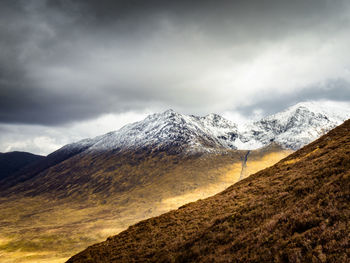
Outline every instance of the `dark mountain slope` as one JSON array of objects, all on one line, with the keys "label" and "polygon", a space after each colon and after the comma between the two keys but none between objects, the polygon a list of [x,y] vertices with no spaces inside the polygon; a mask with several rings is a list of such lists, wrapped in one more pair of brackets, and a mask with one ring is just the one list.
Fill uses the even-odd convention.
[{"label": "dark mountain slope", "polygon": [[82,152],[91,146],[91,140],[89,139],[81,141],[85,143],[75,143],[69,144],[61,148],[45,157],[41,157],[37,162],[33,162],[30,164],[17,171],[12,173],[4,180],[0,176],[0,193],[9,188],[17,184],[28,180],[33,178],[41,172],[66,160]]},{"label": "dark mountain slope", "polygon": [[237,183],[221,193],[209,198],[185,205],[179,209],[148,220],[142,221],[119,234],[91,247],[71,258],[68,262],[350,262],[350,155],[350,120],[319,139],[284,159],[272,167],[263,170]]},{"label": "dark mountain slope", "polygon": [[45,158],[44,156],[36,155],[31,153],[14,151],[15,152],[0,153],[0,180],[4,179],[25,167],[28,165],[35,163]]}]

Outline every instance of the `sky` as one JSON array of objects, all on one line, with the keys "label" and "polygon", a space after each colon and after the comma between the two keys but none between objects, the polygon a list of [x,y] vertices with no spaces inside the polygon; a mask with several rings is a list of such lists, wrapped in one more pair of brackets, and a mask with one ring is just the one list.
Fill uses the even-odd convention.
[{"label": "sky", "polygon": [[117,129],[130,122],[140,120],[149,114],[171,108],[185,114],[205,115],[213,112],[228,116],[235,121],[243,121],[280,111],[300,101],[315,100],[350,101],[350,58],[348,51],[350,44],[350,0],[297,0],[293,1],[275,0],[170,1],[164,0],[5,0],[0,2],[0,152],[20,150],[41,154],[47,154],[66,144],[83,138],[96,136]]}]

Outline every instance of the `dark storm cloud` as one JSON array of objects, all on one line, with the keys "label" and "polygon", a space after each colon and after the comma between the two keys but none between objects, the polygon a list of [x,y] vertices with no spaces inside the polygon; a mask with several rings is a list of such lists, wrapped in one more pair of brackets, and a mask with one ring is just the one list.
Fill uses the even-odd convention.
[{"label": "dark storm cloud", "polygon": [[227,0],[220,1],[204,0],[183,1],[151,0],[147,1],[135,0],[114,1],[108,0],[96,1],[57,1],[48,1],[48,8],[71,15],[76,23],[80,24],[82,30],[98,30],[92,33],[97,34],[101,33],[127,35],[132,40],[146,38],[153,33],[157,33],[160,21],[165,20],[171,23],[173,27],[184,30],[188,27],[192,27],[205,36],[207,41],[217,42],[221,45],[232,45],[235,41],[241,42],[264,39],[269,41],[282,36],[286,36],[310,29],[326,34],[328,30],[333,30],[333,26],[344,26],[342,16],[343,12],[348,9],[349,3],[345,0],[319,0],[293,1],[269,0],[265,1]]},{"label": "dark storm cloud", "polygon": [[[235,106],[236,100],[227,98],[235,98],[247,87],[237,87],[226,82],[216,84],[221,78],[221,69],[228,69],[232,60],[238,63],[251,60],[271,44],[289,38],[310,36],[322,42],[326,38],[336,37],[338,32],[349,26],[349,2],[345,0],[339,1],[316,0],[290,1],[273,0],[267,1],[142,1],[114,1],[25,0],[19,1],[1,1],[0,9],[0,123],[26,123],[55,124],[90,118],[109,112],[120,112],[153,106],[178,108],[187,111],[207,111],[223,110],[219,104]],[[307,89],[292,96],[296,100],[303,96],[318,99],[317,89]],[[343,92],[349,88],[338,86],[324,95],[337,99],[333,92]],[[252,101],[250,105],[260,106],[258,101]]]}]

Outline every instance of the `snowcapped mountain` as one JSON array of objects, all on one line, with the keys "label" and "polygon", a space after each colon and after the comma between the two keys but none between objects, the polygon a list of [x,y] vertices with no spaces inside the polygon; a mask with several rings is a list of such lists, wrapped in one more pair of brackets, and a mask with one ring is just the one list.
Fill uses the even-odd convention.
[{"label": "snowcapped mountain", "polygon": [[[145,148],[158,150],[175,148],[181,150],[185,150],[198,151],[216,149],[235,149],[233,142],[238,136],[237,126],[233,123],[216,114],[211,114],[204,117],[190,116],[177,113],[171,109],[164,112],[151,115],[142,121],[129,124],[116,131],[92,139],[88,139],[81,141],[81,146],[90,145],[88,151],[111,150],[109,149],[136,150]],[[76,147],[77,143],[71,146]]]},{"label": "snowcapped mountain", "polygon": [[265,146],[272,142],[277,143],[285,148],[296,150],[309,143],[342,123],[346,120],[350,118],[350,105],[343,103],[335,103],[327,101],[321,102],[301,102],[281,112],[261,119],[253,123],[248,123],[241,132],[239,138],[236,142],[236,147],[243,149],[253,149]]},{"label": "snowcapped mountain", "polygon": [[266,146],[274,142],[285,148],[296,150],[312,141],[343,122],[350,117],[350,106],[343,104],[336,104],[328,102],[321,103],[317,102],[301,102],[281,112],[247,124],[240,130],[236,124],[216,114],[210,114],[204,117],[180,114],[172,110],[168,110],[162,113],[153,114],[141,121],[126,125],[119,130],[91,139],[86,139],[76,143],[64,146],[61,150],[68,151],[77,151],[80,147],[89,152],[109,150],[138,150],[142,149],[167,150],[178,152],[187,152],[210,151],[232,149],[252,150]]}]

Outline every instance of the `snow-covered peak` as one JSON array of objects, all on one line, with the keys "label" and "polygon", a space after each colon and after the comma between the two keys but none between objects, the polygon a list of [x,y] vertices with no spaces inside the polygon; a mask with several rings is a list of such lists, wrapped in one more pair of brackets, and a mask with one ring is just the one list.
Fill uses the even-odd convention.
[{"label": "snow-covered peak", "polygon": [[173,120],[177,118],[182,118],[183,116],[182,114],[178,113],[172,109],[169,109],[161,113],[155,113],[148,116],[146,118],[144,121],[152,121],[157,120],[155,121],[168,120]]},{"label": "snow-covered peak", "polygon": [[290,107],[283,111],[267,117],[263,118],[263,120],[272,120],[287,121],[293,117],[304,116],[322,116],[326,117],[331,121],[337,122],[341,121],[342,122],[347,119],[350,115],[350,104],[346,103],[338,102],[337,103],[330,101],[309,101],[305,102],[301,102]]},{"label": "snow-covered peak", "polygon": [[230,149],[235,148],[233,144],[233,139],[237,137],[237,127],[231,122],[218,115],[209,115],[205,117],[199,117],[191,115],[186,115],[178,113],[173,110],[167,110],[167,111],[150,115],[141,121],[126,125],[117,131],[109,133],[104,136],[96,138],[96,142],[88,149],[92,151],[100,150],[119,149],[125,150],[130,149],[134,150],[139,148],[166,149],[181,149],[187,151],[210,151],[214,149]]},{"label": "snow-covered peak", "polygon": [[210,114],[209,114],[204,117],[199,117],[199,118],[203,124],[204,125],[214,127],[226,128],[230,128],[235,127],[235,129],[237,129],[237,125],[231,121],[226,119],[218,114],[212,113]]},{"label": "snow-covered peak", "polygon": [[338,125],[350,117],[350,105],[344,103],[322,102],[301,102],[283,111],[263,118],[258,121],[248,123],[242,128],[238,128],[236,124],[214,113],[201,117],[190,115],[181,114],[171,109],[164,112],[150,115],[141,121],[129,124],[116,131],[90,139],[86,139],[76,143],[64,146],[61,150],[70,151],[80,150],[89,152],[109,150],[116,151],[146,149],[185,152],[211,151],[233,149],[250,150],[266,146],[274,142],[286,148],[295,150],[309,143]]},{"label": "snow-covered peak", "polygon": [[325,114],[331,117],[340,118],[338,117],[344,118],[348,117],[350,113],[350,104],[346,102],[338,102],[323,100],[319,101],[310,101],[300,102],[286,109],[284,112],[296,110],[301,108],[305,108],[312,112],[316,113]]},{"label": "snow-covered peak", "polygon": [[316,139],[330,130],[343,122],[350,117],[350,106],[346,103],[336,103],[327,101],[319,102],[314,102],[302,102],[290,107],[283,111],[273,115],[268,116],[256,122],[247,124],[244,132],[242,132],[239,138],[241,146],[237,148],[254,148],[264,146],[272,142],[275,142],[286,148],[296,150]]}]

